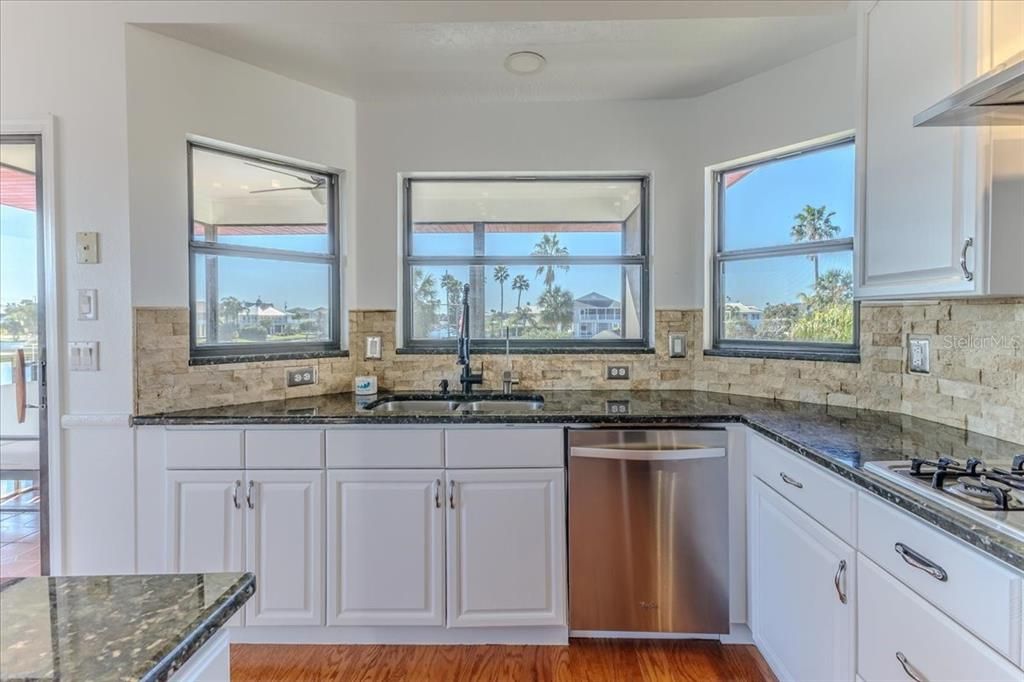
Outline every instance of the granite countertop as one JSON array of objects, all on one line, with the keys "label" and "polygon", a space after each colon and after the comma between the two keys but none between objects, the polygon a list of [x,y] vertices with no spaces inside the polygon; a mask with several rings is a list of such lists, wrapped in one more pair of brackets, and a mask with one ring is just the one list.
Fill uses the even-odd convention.
[{"label": "granite countertop", "polygon": [[0,580],[0,680],[166,680],[178,669],[236,613],[255,591],[255,579],[252,573],[142,575],[14,578]]},{"label": "granite countertop", "polygon": [[[1017,535],[984,525],[952,509],[898,487],[864,467],[867,462],[948,456],[963,461],[970,457],[981,457],[991,466],[1008,466],[1014,454],[1024,452],[1022,445],[901,414],[699,391],[544,391],[544,409],[535,412],[443,413],[374,413],[361,408],[365,401],[349,393],[202,409],[135,417],[135,425],[156,425],[377,424],[590,424],[624,425],[740,422],[803,456],[962,539],[990,555],[1024,572],[1024,512],[1012,513],[1006,523]],[[626,414],[611,411],[615,407],[628,409]]]}]

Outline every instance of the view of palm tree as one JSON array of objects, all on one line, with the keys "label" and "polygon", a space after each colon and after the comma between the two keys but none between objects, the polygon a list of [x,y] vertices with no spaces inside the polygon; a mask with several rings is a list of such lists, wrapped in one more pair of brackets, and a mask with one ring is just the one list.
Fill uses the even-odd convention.
[{"label": "view of palm tree", "polygon": [[[568,256],[569,252],[567,248],[561,245],[557,235],[548,234],[544,234],[541,240],[535,244],[532,255],[551,256]],[[556,268],[566,272],[570,269],[568,265],[558,265],[548,264],[537,267],[536,276],[539,277],[543,274],[545,287],[550,290],[554,283],[556,276],[555,272]]]},{"label": "view of palm tree", "polygon": [[[835,216],[835,211],[828,211],[824,205],[817,207],[805,205],[801,212],[794,216],[795,222],[791,228],[791,236],[795,242],[828,240],[834,238],[840,231],[840,227],[832,223],[831,219]],[[814,264],[814,281],[818,282],[819,274],[818,254],[808,256]]]}]

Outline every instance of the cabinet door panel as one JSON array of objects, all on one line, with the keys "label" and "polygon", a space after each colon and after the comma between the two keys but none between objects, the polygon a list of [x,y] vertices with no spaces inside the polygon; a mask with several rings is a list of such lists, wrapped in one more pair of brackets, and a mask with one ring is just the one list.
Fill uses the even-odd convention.
[{"label": "cabinet door panel", "polygon": [[975,257],[981,245],[977,237],[967,252],[967,267],[977,275],[972,281],[964,278],[960,265],[960,254],[966,238],[976,237],[976,195],[973,175],[976,135],[973,128],[912,126],[913,116],[956,90],[966,80],[960,48],[965,9],[959,3],[935,1],[913,2],[879,2],[868,9],[861,24],[862,118],[857,141],[861,164],[862,219],[859,230],[861,260],[857,294],[862,297],[916,296],[941,293],[972,294],[983,278],[978,270],[984,259]]},{"label": "cabinet door panel", "polygon": [[328,473],[328,625],[442,625],[444,621],[444,512],[441,470],[337,470]]},{"label": "cabinet door panel", "polygon": [[[856,583],[855,551],[758,479],[752,479],[750,518],[751,621],[754,640],[780,679],[805,680],[852,680],[854,676],[854,591]],[[840,593],[846,595],[846,603],[841,602]]]},{"label": "cabinet door panel", "polygon": [[246,504],[248,513],[246,540],[247,568],[256,574],[257,592],[246,605],[246,621],[248,625],[322,625],[324,609],[323,565],[324,561],[323,490],[324,475],[322,471],[270,471],[250,472],[247,487]]},{"label": "cabinet door panel", "polygon": [[176,470],[167,472],[167,498],[166,530],[168,571],[190,573],[241,571],[244,565],[243,542],[243,515],[240,507],[236,507],[235,500],[241,496],[241,471],[204,471]]},{"label": "cabinet door panel", "polygon": [[564,469],[524,469],[520,470],[473,470],[448,472],[449,496],[447,531],[448,627],[530,625],[561,625],[565,623],[566,576],[565,546]]}]

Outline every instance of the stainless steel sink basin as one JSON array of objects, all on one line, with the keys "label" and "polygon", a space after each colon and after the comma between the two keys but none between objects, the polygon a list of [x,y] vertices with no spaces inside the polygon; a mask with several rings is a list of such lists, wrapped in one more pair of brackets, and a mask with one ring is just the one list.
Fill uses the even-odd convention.
[{"label": "stainless steel sink basin", "polygon": [[394,399],[386,400],[368,409],[373,412],[410,413],[421,413],[425,412],[436,413],[453,412],[459,407],[459,403],[451,400],[414,399],[406,400]]},{"label": "stainless steel sink basin", "polygon": [[544,404],[542,400],[522,400],[485,399],[462,403],[458,408],[460,412],[495,413],[514,413],[535,411],[543,409]]}]

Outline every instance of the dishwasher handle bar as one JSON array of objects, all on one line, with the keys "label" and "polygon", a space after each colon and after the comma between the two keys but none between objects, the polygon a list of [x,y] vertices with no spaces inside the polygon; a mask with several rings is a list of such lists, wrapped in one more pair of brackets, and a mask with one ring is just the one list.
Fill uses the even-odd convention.
[{"label": "dishwasher handle bar", "polygon": [[725,447],[710,447],[667,449],[651,449],[620,447],[611,448],[599,447],[573,446],[570,450],[570,457],[639,461],[679,461],[705,459],[725,457],[726,453]]}]

